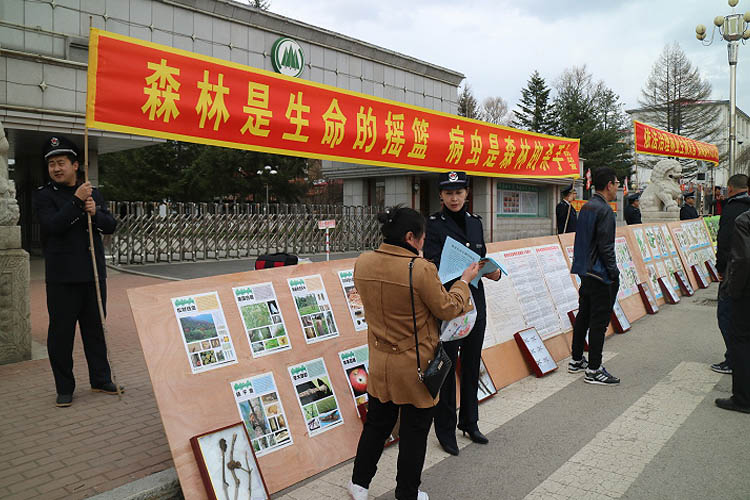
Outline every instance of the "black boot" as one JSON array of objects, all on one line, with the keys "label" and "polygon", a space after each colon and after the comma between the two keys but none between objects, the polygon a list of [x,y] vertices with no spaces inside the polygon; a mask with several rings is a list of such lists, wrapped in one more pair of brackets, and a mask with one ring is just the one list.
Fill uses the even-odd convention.
[{"label": "black boot", "polygon": [[455,436],[455,432],[451,439],[450,437],[444,438],[440,436],[437,436],[440,444],[444,451],[449,454],[455,456],[459,456],[459,450]]},{"label": "black boot", "polygon": [[480,444],[487,444],[489,441],[487,437],[482,434],[476,426],[472,428],[466,427],[459,424],[457,429],[461,430],[464,436],[468,435],[469,438],[474,442]]}]

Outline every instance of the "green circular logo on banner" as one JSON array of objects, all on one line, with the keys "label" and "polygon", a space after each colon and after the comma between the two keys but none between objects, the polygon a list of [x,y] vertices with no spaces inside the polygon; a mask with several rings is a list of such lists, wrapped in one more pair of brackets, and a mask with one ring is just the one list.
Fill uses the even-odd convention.
[{"label": "green circular logo on banner", "polygon": [[272,63],[274,70],[279,73],[289,76],[296,77],[300,75],[304,67],[304,54],[300,45],[294,40],[285,37],[277,40],[273,45],[271,53]]}]

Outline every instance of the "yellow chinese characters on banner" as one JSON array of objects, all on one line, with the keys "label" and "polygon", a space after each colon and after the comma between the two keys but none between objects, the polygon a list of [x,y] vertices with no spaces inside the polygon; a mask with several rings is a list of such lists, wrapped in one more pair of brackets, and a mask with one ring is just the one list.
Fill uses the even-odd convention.
[{"label": "yellow chinese characters on banner", "polygon": [[717,165],[719,161],[718,149],[716,145],[698,141],[664,131],[638,121],[634,121],[635,151],[639,153],[661,156],[671,156],[706,161]]},{"label": "yellow chinese characters on banner", "polygon": [[430,171],[462,170],[474,175],[504,177],[579,177],[579,140],[537,134],[477,121],[269,72],[120,35],[92,29],[90,39],[89,84],[87,124],[93,128],[242,149],[347,162]]}]

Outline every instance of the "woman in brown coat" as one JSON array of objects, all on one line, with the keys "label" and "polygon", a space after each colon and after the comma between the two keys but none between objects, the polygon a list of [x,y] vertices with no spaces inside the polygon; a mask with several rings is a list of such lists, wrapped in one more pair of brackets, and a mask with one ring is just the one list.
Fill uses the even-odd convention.
[{"label": "woman in brown coat", "polygon": [[354,282],[362,300],[368,325],[369,363],[367,420],[360,438],[349,491],[353,500],[366,500],[368,489],[386,440],[390,434],[400,413],[400,434],[396,495],[399,500],[428,500],[427,494],[418,490],[427,444],[427,436],[432,423],[435,401],[418,378],[409,281],[409,262],[414,260],[413,274],[414,304],[418,332],[421,367],[423,372],[432,358],[439,339],[438,320],[449,320],[472,309],[468,284],[477,275],[479,264],[470,266],[448,292],[443,288],[434,265],[419,256],[425,238],[425,219],[413,209],[396,207],[379,216],[384,242],[377,250],[360,256],[355,265]]}]

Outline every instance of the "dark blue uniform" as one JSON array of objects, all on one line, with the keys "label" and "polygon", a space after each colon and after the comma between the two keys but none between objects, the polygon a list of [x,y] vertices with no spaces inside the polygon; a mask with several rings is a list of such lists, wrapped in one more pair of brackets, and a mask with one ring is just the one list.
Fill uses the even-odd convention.
[{"label": "dark blue uniform", "polygon": [[[476,428],[478,417],[478,403],[477,398],[480,360],[486,325],[486,305],[483,285],[480,279],[478,289],[471,285],[472,298],[477,314],[476,323],[470,334],[463,339],[444,343],[443,346],[455,365],[459,347],[461,348],[461,370],[460,374],[461,392],[460,414],[456,419],[456,396],[455,377],[448,376],[441,389],[440,398],[435,411],[435,432],[441,440],[449,442],[455,439],[455,431],[457,424],[463,428],[471,429]],[[427,221],[425,242],[423,248],[424,257],[434,263],[439,268],[441,254],[445,240],[449,236],[483,257],[487,254],[480,216],[464,212],[466,229],[462,229],[445,210],[431,215]],[[449,289],[453,282],[445,283],[444,288]]]},{"label": "dark blue uniform", "polygon": [[[83,202],[73,195],[77,188],[51,182],[35,191],[33,201],[34,209],[41,228],[42,244],[45,261],[45,270],[49,324],[47,347],[58,394],[72,394],[75,388],[72,353],[76,323],[79,324],[92,387],[101,387],[111,382],[111,372],[107,359],[103,330],[99,316],[89,242],[87,218]],[[91,195],[97,206],[96,212],[92,219],[94,245],[103,302],[106,306],[106,271],[103,246],[100,233],[111,234],[115,231],[116,221],[104,205],[104,200],[96,189]]]},{"label": "dark blue uniform", "polygon": [[[560,201],[556,207],[557,230],[558,234],[567,233],[572,233],[576,232],[577,216],[577,211],[570,204],[565,201]],[[567,228],[566,225],[566,220],[567,222]]]},{"label": "dark blue uniform", "polygon": [[680,220],[687,220],[700,218],[698,212],[696,208],[685,203],[681,208],[680,213]]}]

